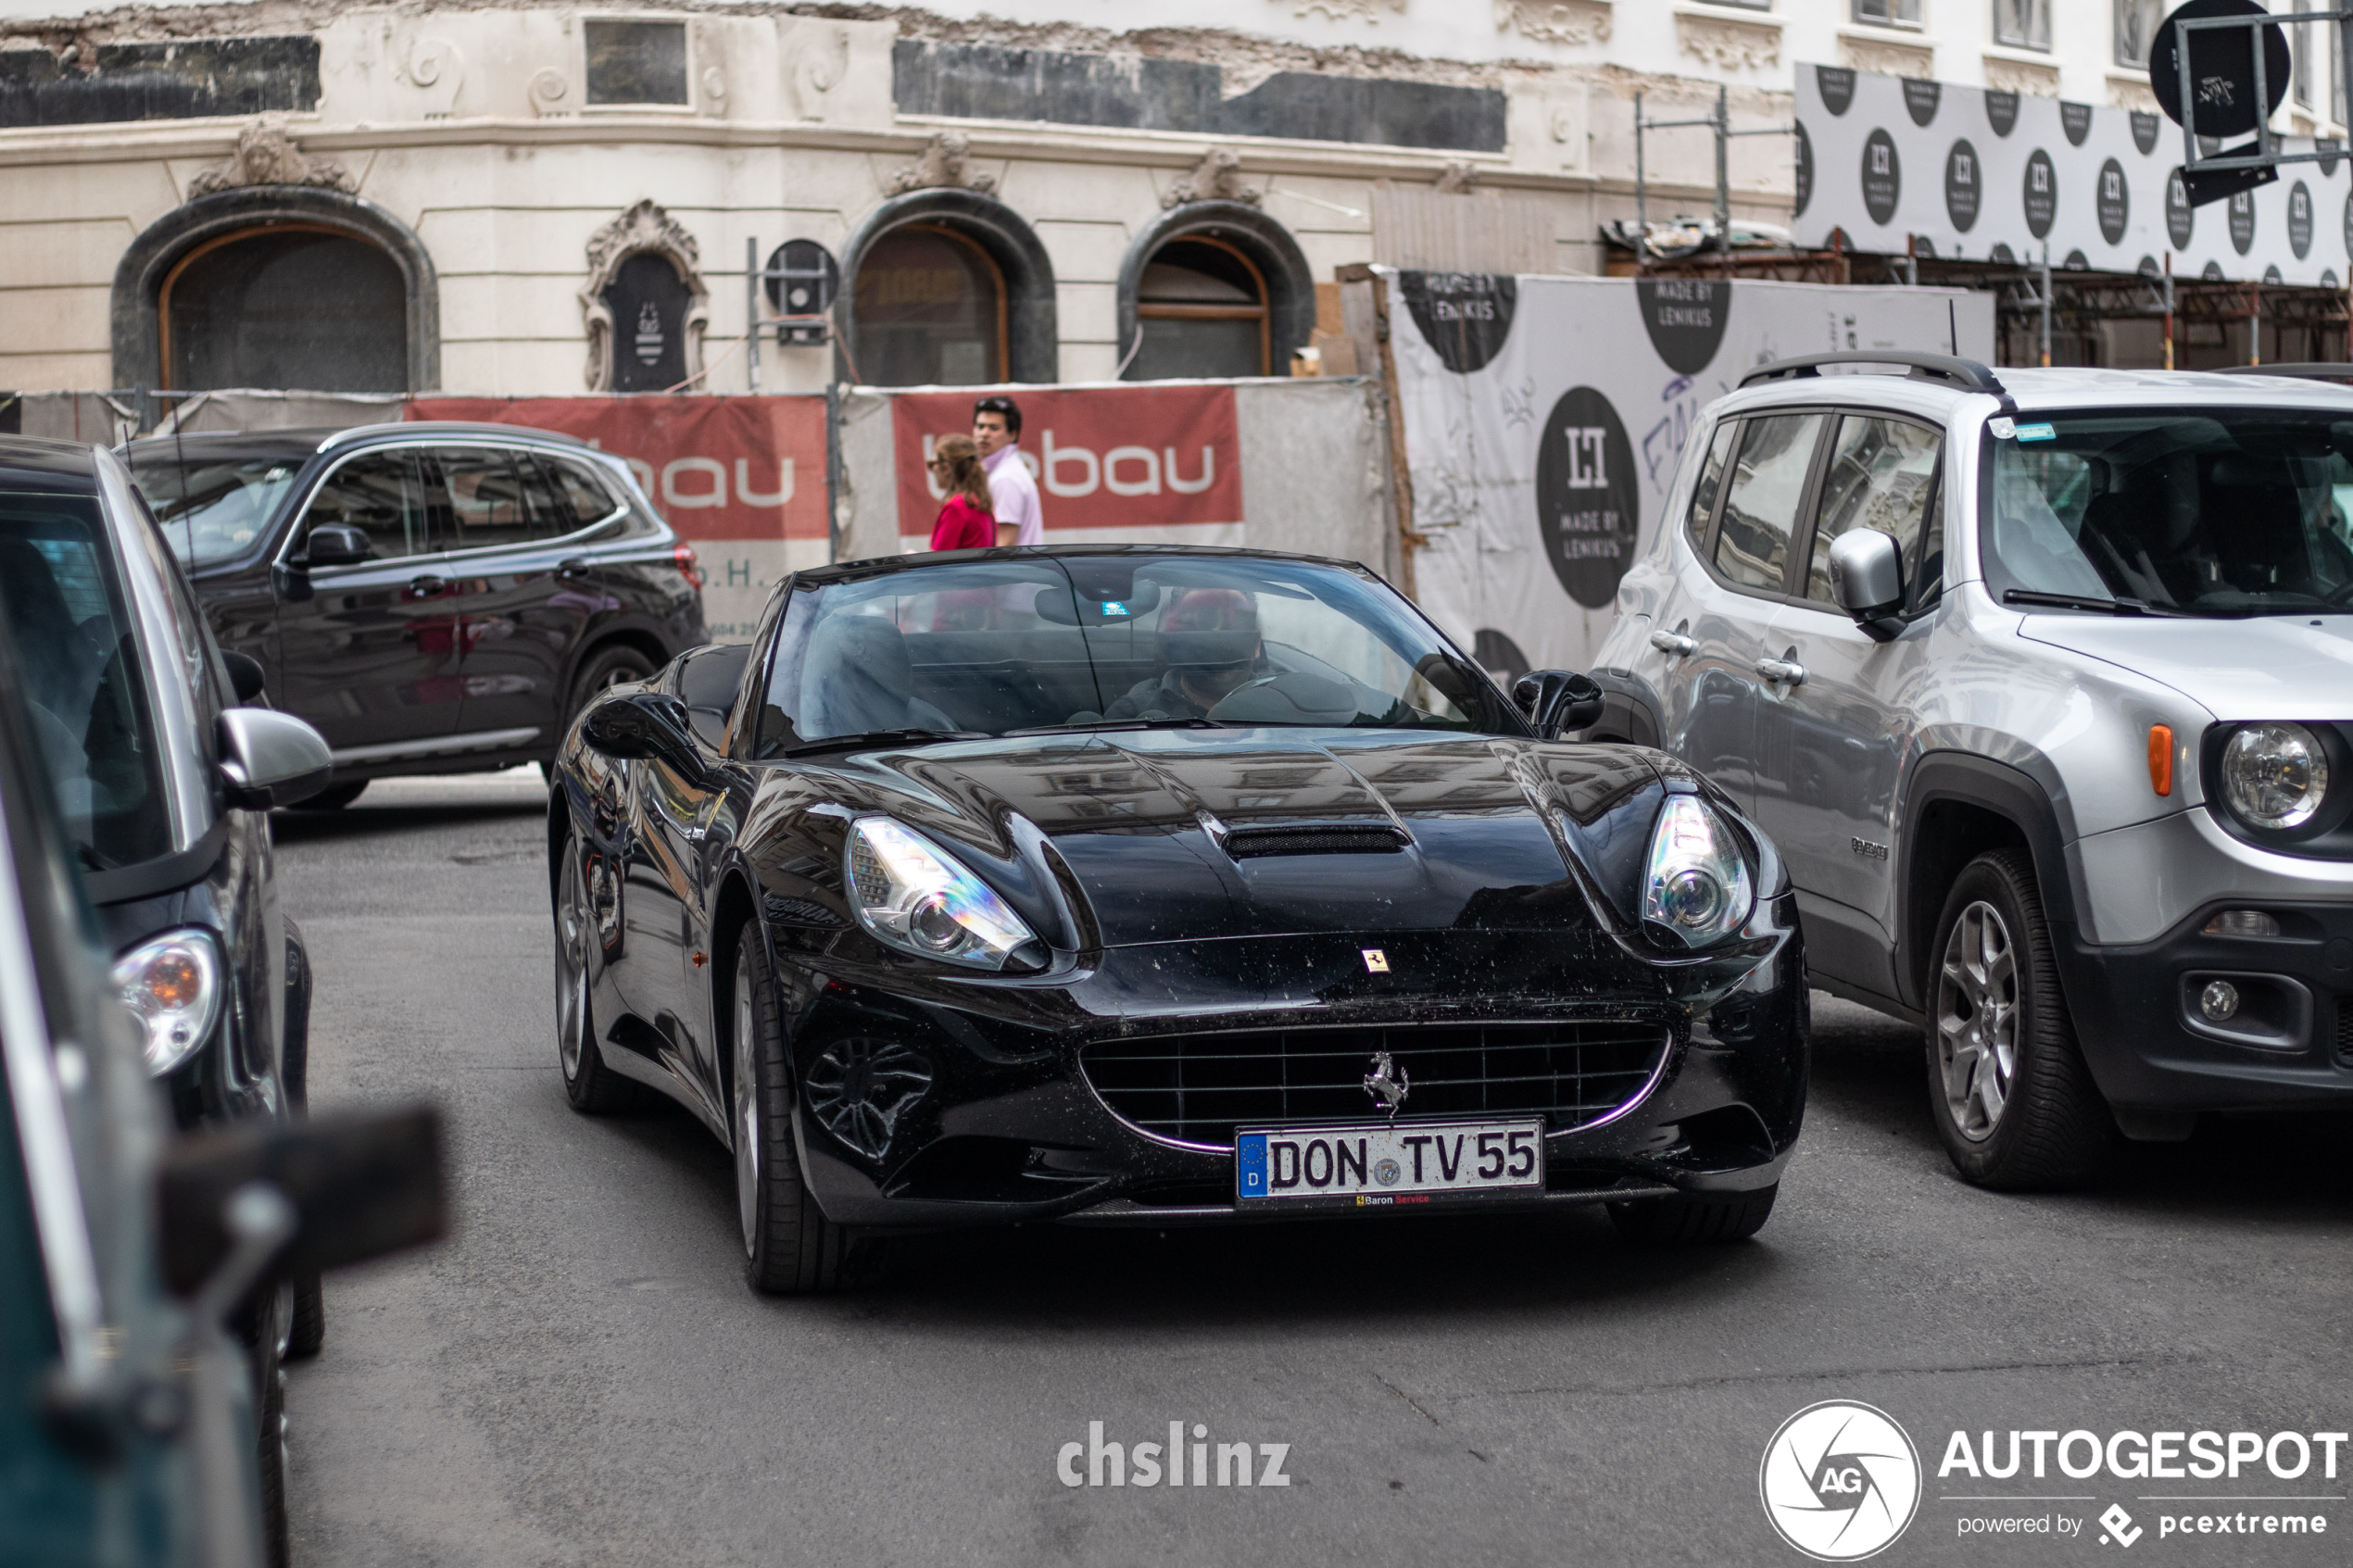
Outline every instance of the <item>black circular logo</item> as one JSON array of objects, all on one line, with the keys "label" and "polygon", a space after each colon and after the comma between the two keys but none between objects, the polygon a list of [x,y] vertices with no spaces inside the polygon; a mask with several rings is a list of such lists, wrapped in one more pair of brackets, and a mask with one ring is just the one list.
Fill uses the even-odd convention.
[{"label": "black circular logo", "polygon": [[1967,234],[1972,228],[1979,214],[1981,203],[1981,166],[1976,150],[1969,141],[1962,139],[1955,142],[1949,151],[1944,172],[1944,198],[1948,218],[1957,232]]},{"label": "black circular logo", "polygon": [[2200,276],[2203,282],[2223,282],[2224,274],[2219,261],[2209,260],[2202,270]]},{"label": "black circular logo", "polygon": [[2089,259],[2082,250],[2078,249],[2070,252],[2060,264],[2065,270],[2084,270],[2089,269]]},{"label": "black circular logo", "polygon": [[2181,101],[2181,40],[2190,38],[2188,76],[2194,97],[2194,129],[2198,135],[2229,139],[2252,132],[2264,116],[2278,108],[2290,88],[2290,51],[2283,28],[2272,24],[2261,27],[2268,102],[2258,109],[2251,28],[2207,29],[2185,34],[2177,22],[2208,17],[2264,15],[2265,7],[2252,0],[2190,0],[2167,16],[2149,49],[2148,82],[2163,113],[2178,124],[2184,121],[2184,107]]},{"label": "black circular logo", "polygon": [[1649,337],[1661,359],[1679,375],[1694,376],[1710,366],[1725,337],[1732,283],[1726,279],[1659,278],[1637,280],[1638,303]]},{"label": "black circular logo", "polygon": [[1448,370],[1466,374],[1483,368],[1500,352],[1509,334],[1516,307],[1516,279],[1510,275],[1433,272],[1410,270],[1400,273],[1400,289],[1417,328]]},{"label": "black circular logo", "polygon": [[1918,257],[1934,259],[1938,254],[1934,242],[1930,236],[1923,234],[1915,234],[1908,237],[1908,242],[1913,255]]},{"label": "black circular logo", "polygon": [[1902,91],[1906,109],[1915,125],[1924,128],[1930,125],[1935,118],[1941,102],[1941,85],[1937,82],[1907,78],[1902,81]]},{"label": "black circular logo", "polygon": [[1816,66],[1818,89],[1825,107],[1833,117],[1843,116],[1852,104],[1857,74],[1852,69],[1824,66]]},{"label": "black circular logo", "polygon": [[2093,119],[2091,107],[2084,104],[2063,102],[2059,106],[2063,131],[2070,144],[2080,147],[2084,144],[2089,132]]},{"label": "black circular logo", "polygon": [[1508,690],[1519,678],[1530,672],[1532,665],[1518,645],[1501,630],[1483,628],[1475,632],[1473,656],[1475,660]]},{"label": "black circular logo", "polygon": [[[2181,170],[2178,167],[2170,173],[2167,185],[2166,210],[2167,230],[2171,245],[2176,250],[2187,249],[2191,242],[2195,227],[2195,208],[2188,201],[2185,183]],[[2348,234],[2353,234],[2353,208],[2348,208]]]},{"label": "black circular logo", "polygon": [[1894,219],[1901,197],[1901,168],[1894,140],[1884,129],[1874,129],[1865,142],[1861,162],[1861,186],[1866,210],[1876,223],[1886,224]]},{"label": "black circular logo", "polygon": [[1536,475],[1536,501],[1547,555],[1563,587],[1576,602],[1592,609],[1609,606],[1635,553],[1641,496],[1631,444],[1608,398],[1592,387],[1577,387],[1555,403],[1546,421]]},{"label": "black circular logo", "polygon": [[2236,253],[2244,257],[2251,249],[2256,231],[2256,216],[2252,192],[2243,191],[2230,196],[2228,206],[2228,230],[2231,241]]},{"label": "black circular logo", "polygon": [[2099,171],[2096,192],[2096,215],[2103,239],[2111,245],[2120,244],[2129,223],[2129,191],[2125,172],[2118,159],[2108,158]]},{"label": "black circular logo", "polygon": [[2267,286],[2274,286],[2283,282],[2283,275],[2279,268],[2275,264],[2267,268],[2261,281]]},{"label": "black circular logo", "polygon": [[2320,282],[2321,286],[2333,289],[2339,286],[2339,281],[2336,274],[2333,269],[2325,269],[2321,276]]},{"label": "black circular logo", "polygon": [[2027,159],[2022,186],[2024,213],[2031,234],[2038,239],[2047,236],[2054,223],[2057,195],[2057,184],[2054,164],[2047,153],[2038,147]]},{"label": "black circular logo", "polygon": [[1796,125],[1795,185],[1793,217],[1802,216],[1809,204],[1814,176],[1814,160],[1810,139],[1803,124]]},{"label": "black circular logo", "polygon": [[2020,94],[2014,92],[1989,91],[1983,94],[1986,116],[1990,126],[1997,137],[2007,137],[2015,127],[2020,105]]},{"label": "black circular logo", "polygon": [[2310,251],[2313,235],[2313,207],[2310,194],[2306,184],[2299,180],[2290,189],[2287,204],[2287,230],[2290,247],[2296,259],[2304,259]]},{"label": "black circular logo", "polygon": [[2156,257],[2145,255],[2141,259],[2136,270],[2138,275],[2147,278],[2158,278],[2161,274],[2160,267]]},{"label": "black circular logo", "polygon": [[2319,169],[2324,178],[2333,176],[2337,158],[2335,155],[2339,149],[2339,143],[2334,138],[2322,138],[2315,141],[2315,149],[2321,156],[2318,161]]},{"label": "black circular logo", "polygon": [[830,307],[838,293],[839,272],[836,259],[822,245],[806,239],[787,241],[770,255],[766,270],[765,291],[771,305],[780,314],[790,316],[823,316]]},{"label": "black circular logo", "polygon": [[2130,115],[2132,136],[2137,150],[2145,156],[2154,152],[2160,129],[2160,120],[2158,115],[2133,110]]},{"label": "black circular logo", "polygon": [[1989,258],[1993,262],[2003,265],[2015,265],[2016,256],[2006,243],[1996,243],[1992,248]]}]

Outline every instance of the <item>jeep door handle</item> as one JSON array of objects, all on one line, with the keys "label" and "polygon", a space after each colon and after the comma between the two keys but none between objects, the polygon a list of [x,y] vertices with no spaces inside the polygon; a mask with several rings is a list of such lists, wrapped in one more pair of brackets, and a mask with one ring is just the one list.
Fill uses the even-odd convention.
[{"label": "jeep door handle", "polygon": [[1692,638],[1674,632],[1654,631],[1648,639],[1653,647],[1670,656],[1687,656],[1696,651],[1697,644]]},{"label": "jeep door handle", "polygon": [[1793,686],[1804,684],[1806,674],[1805,667],[1793,661],[1777,659],[1767,659],[1758,661],[1754,668],[1770,683],[1782,683]]}]

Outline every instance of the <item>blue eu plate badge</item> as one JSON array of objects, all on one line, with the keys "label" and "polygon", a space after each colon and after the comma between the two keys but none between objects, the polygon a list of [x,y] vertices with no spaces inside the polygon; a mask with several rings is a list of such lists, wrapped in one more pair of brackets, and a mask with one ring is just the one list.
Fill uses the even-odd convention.
[{"label": "blue eu plate badge", "polygon": [[1239,1196],[1244,1198],[1266,1197],[1267,1139],[1265,1134],[1244,1134],[1237,1140],[1238,1176]]}]

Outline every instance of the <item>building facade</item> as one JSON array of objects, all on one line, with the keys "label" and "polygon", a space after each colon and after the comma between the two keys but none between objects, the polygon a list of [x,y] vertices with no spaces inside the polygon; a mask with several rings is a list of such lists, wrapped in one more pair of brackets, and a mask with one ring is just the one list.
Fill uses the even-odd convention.
[{"label": "building facade", "polygon": [[[53,10],[41,0],[0,4],[0,386],[23,390],[298,387],[346,392],[814,391],[842,379],[887,385],[1282,374],[1331,315],[1335,269],[1365,260],[1444,270],[1596,272],[1608,261],[1601,230],[1636,208],[1636,118],[1697,119],[1724,94],[1734,130],[1786,128],[1798,65],[1816,62],[2096,104],[2150,107],[2142,58],[2162,7],[2145,0],[932,0],[926,8],[824,5],[330,4],[318,0]],[[1640,169],[1651,216],[1707,211],[1717,199],[1715,138],[1692,125],[1645,133]],[[1763,133],[1729,142],[1726,185],[1735,221],[1787,224],[1795,178],[1791,137]],[[2343,137],[2344,108],[2323,49],[2301,41],[2283,132]]]}]

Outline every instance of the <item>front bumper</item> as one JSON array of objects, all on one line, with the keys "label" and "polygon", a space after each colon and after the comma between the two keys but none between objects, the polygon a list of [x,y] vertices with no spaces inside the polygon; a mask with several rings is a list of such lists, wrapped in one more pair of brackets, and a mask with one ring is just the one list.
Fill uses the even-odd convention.
[{"label": "front bumper", "polygon": [[[1113,948],[1092,964],[1023,980],[944,978],[915,964],[854,974],[813,953],[780,952],[796,1073],[796,1112],[804,1174],[829,1219],[862,1228],[925,1228],[1044,1221],[1154,1225],[1290,1217],[1269,1204],[1237,1205],[1233,1148],[1153,1135],[1114,1112],[1082,1065],[1087,1048],[1101,1041],[1311,1027],[1337,1036],[1507,1022],[1639,1020],[1657,1024],[1666,1041],[1654,1075],[1615,1113],[1545,1135],[1546,1188],[1541,1196],[1443,1198],[1406,1211],[1532,1207],[1762,1186],[1777,1181],[1800,1129],[1806,1075],[1806,1004],[1793,909],[1782,909],[1770,951],[1722,968],[1694,1000],[1695,971],[1667,972],[1629,960],[1600,938],[1561,932],[1308,935]],[[874,1115],[844,1113],[845,1083],[878,1098]],[[1384,946],[1391,973],[1367,975],[1361,950]],[[1356,1120],[1374,1120],[1370,1098]]]}]

